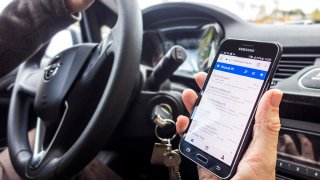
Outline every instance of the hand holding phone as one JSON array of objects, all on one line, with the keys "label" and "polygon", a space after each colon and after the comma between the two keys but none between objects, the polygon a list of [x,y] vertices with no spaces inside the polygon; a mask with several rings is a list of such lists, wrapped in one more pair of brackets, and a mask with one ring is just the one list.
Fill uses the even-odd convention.
[{"label": "hand holding phone", "polygon": [[[198,128],[199,131],[189,128],[190,136],[185,136],[180,145],[180,149],[184,155],[214,173],[223,178],[230,178],[233,173],[238,168],[236,176],[243,175],[250,177],[257,175],[270,175],[270,169],[275,173],[275,164],[277,137],[280,126],[279,117],[276,111],[280,102],[282,93],[275,90],[269,91],[262,99],[256,116],[255,137],[244,157],[238,166],[240,160],[245,149],[243,144],[252,138],[245,135],[249,129],[251,120],[255,110],[255,106],[266,88],[269,81],[272,77],[272,64],[277,62],[276,52],[268,54],[272,58],[267,62],[261,62],[260,59],[266,56],[257,56],[260,61],[255,61],[256,56],[248,59],[228,56],[229,60],[227,63],[222,63],[223,59],[220,53],[225,49],[228,49],[228,54],[232,56],[234,52],[238,55],[237,51],[231,51],[229,46],[220,49],[214,63],[208,78],[204,84],[208,86],[214,86],[210,91],[211,96],[205,96],[206,90],[204,89],[201,94],[203,99],[210,98],[204,104],[208,106],[215,105],[210,110],[225,118],[213,117],[212,121],[203,121],[208,124],[196,127],[203,122],[196,122],[193,128]],[[229,90],[235,90],[232,88],[251,88],[248,93],[253,97],[246,97],[244,100],[249,100],[241,106],[243,107],[230,105],[229,101],[234,99],[239,101],[243,100],[235,92],[230,93],[232,97],[228,97],[229,94],[223,96],[226,100],[221,99],[221,93],[216,93],[220,91],[223,93]],[[191,107],[195,102],[196,94],[188,89],[184,94],[183,99],[188,110],[191,111]],[[230,120],[229,113],[235,117],[239,112],[244,118],[242,122],[246,122],[241,129],[241,117],[239,118],[239,122]],[[187,121],[187,117],[180,117],[177,126],[178,131],[184,126],[183,123]],[[205,116],[207,109],[200,111],[200,116],[192,114],[191,118],[197,117],[208,118],[213,114]],[[211,76],[216,76],[216,82],[210,84],[210,80]],[[201,101],[197,100],[196,107],[201,108]],[[235,40],[238,42],[232,42],[237,46],[244,41]],[[231,63],[246,63],[240,67]],[[250,57],[250,54],[257,55],[251,51],[251,53],[241,55]],[[231,78],[235,79],[238,78],[236,83],[232,81],[227,81]],[[246,45],[252,45],[252,42],[245,41]],[[201,87],[204,77],[201,82],[198,78],[198,83]],[[251,72],[258,72],[260,76],[256,76]],[[251,68],[254,63],[258,68],[257,69]],[[218,70],[223,73],[215,72],[211,75],[212,71]],[[260,47],[261,50],[261,43],[254,48]],[[251,75],[246,75],[246,69]],[[275,138],[270,138],[273,133]],[[215,126],[209,124],[215,122]],[[216,131],[214,127],[220,127]],[[244,71],[238,72],[239,68]],[[246,96],[244,91],[241,95]],[[225,132],[218,132],[222,129]],[[268,52],[268,48],[263,50]],[[226,133],[230,129],[233,131]],[[270,134],[269,130],[274,130]],[[232,102],[236,104],[240,102]],[[208,148],[212,148],[211,152]],[[217,59],[219,56],[220,62]],[[227,109],[230,112],[226,113]],[[217,139],[220,140],[217,144]],[[230,154],[225,153],[230,151]],[[231,88],[224,88],[227,86]],[[232,140],[230,142],[225,140]],[[251,84],[257,84],[256,86]]]},{"label": "hand holding phone", "polygon": [[[278,136],[280,124],[279,114],[277,110],[281,101],[282,96],[282,92],[278,90],[274,89],[266,92],[261,99],[257,109],[257,113],[259,116],[256,115],[255,120],[256,126],[255,124],[254,129],[253,138],[256,139],[255,143],[251,142],[247,151],[242,159],[239,164],[237,172],[234,177],[236,179],[240,179],[240,177],[245,177],[242,179],[272,179],[275,175],[275,170],[276,154],[274,144],[277,144],[278,140]],[[185,105],[189,112],[191,113],[195,103],[198,97],[196,93],[190,89],[186,89],[183,94],[182,98]],[[189,122],[189,118],[181,115],[177,120],[176,126],[178,134],[183,134],[188,126]],[[199,174],[199,179],[217,179],[218,177],[201,167],[198,168]],[[195,77],[196,82],[201,89],[204,83],[208,73],[201,72],[203,73],[198,73]],[[264,158],[259,160],[259,157],[264,157]]]}]

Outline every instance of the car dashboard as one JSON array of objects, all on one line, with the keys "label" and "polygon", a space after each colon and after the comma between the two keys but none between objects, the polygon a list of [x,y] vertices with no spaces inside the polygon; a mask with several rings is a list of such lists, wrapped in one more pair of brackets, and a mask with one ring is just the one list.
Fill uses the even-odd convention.
[{"label": "car dashboard", "polygon": [[[216,22],[211,24],[206,24],[202,26],[190,26],[162,29],[157,31],[151,30],[146,30],[144,33],[144,46],[143,48],[144,52],[142,58],[142,62],[150,66],[154,67],[161,59],[167,51],[175,45],[181,46],[185,48],[188,54],[188,56],[185,63],[184,63],[179,67],[178,72],[193,73],[206,70],[208,66],[209,62],[217,49],[218,45],[222,38],[223,33],[220,26]],[[153,53],[146,53],[148,52],[155,52]]]},{"label": "car dashboard", "polygon": [[[196,91],[200,90],[194,80],[194,75],[199,72],[208,71],[216,54],[219,43],[226,38],[246,39],[250,40],[279,42],[283,47],[283,53],[270,87],[282,90],[284,94],[280,108],[281,129],[278,146],[278,152],[276,168],[277,178],[285,180],[296,179],[320,179],[320,24],[304,25],[254,24],[243,20],[229,11],[216,6],[198,3],[162,3],[142,10],[143,26],[143,44],[140,65],[141,76],[140,81],[146,80],[169,49],[176,45],[182,46],[187,50],[188,57],[185,61],[174,73],[169,80],[162,84],[160,91],[152,92],[147,90],[142,83],[136,85],[143,91],[132,100],[136,103],[128,110],[127,114],[105,147],[107,151],[111,150],[112,154],[106,158],[109,162],[104,162],[126,179],[167,179],[167,167],[150,165],[150,159],[153,146],[157,140],[154,134],[155,124],[149,119],[153,104],[147,101],[159,103],[162,96],[177,107],[172,114],[174,118],[185,111],[182,102],[175,104],[171,102],[177,99],[181,100],[181,94],[184,89],[190,88]],[[78,42],[100,42],[103,36],[102,27],[112,27],[116,22],[117,15],[108,3],[115,1],[101,0],[94,3],[84,14],[83,19],[87,19],[87,23],[80,23],[81,32],[75,31],[71,33],[82,38]],[[0,116],[7,117],[11,93],[17,70],[10,74],[8,82],[0,81]],[[196,165],[184,157],[180,166],[182,179],[198,179]],[[7,144],[6,133],[7,121],[0,121],[0,152]],[[175,138],[172,142],[176,147],[180,138]],[[45,56],[42,65],[51,59]],[[40,52],[40,56],[35,58],[43,57],[44,52]],[[34,126],[34,122],[30,122],[30,128]],[[87,28],[87,32],[83,31]]]},{"label": "car dashboard", "polygon": [[294,179],[298,178],[307,179],[320,179],[320,153],[319,149],[320,145],[320,120],[319,122],[320,112],[320,25],[310,25],[306,26],[298,25],[277,25],[269,24],[265,25],[246,22],[228,11],[215,6],[201,4],[185,3],[165,3],[148,8],[143,11],[144,34],[141,64],[150,68],[154,68],[167,51],[174,45],[179,45],[185,48],[189,57],[179,68],[170,79],[172,84],[177,84],[198,90],[193,81],[194,74],[203,71],[207,71],[211,64],[219,43],[225,38],[247,39],[265,41],[276,41],[283,45],[283,54],[274,77],[272,81],[271,88],[276,88],[284,91],[284,96],[280,108],[280,115],[282,127],[278,144],[277,175],[277,179]]}]

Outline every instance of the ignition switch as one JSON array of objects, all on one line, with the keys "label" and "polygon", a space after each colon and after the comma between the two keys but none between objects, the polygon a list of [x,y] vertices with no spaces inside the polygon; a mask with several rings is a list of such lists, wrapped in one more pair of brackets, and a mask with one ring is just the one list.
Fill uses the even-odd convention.
[{"label": "ignition switch", "polygon": [[151,118],[155,124],[161,127],[163,127],[166,125],[166,121],[165,123],[164,119],[168,119],[172,120],[173,116],[172,115],[172,108],[167,104],[158,104],[160,105],[156,105],[153,109]]}]

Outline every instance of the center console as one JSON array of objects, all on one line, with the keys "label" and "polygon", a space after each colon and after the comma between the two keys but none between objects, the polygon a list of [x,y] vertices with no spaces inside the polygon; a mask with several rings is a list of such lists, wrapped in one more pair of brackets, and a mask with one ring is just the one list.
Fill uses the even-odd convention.
[{"label": "center console", "polygon": [[276,165],[277,169],[277,174],[282,177],[278,179],[320,179],[320,68],[315,66],[311,66],[305,69],[285,80],[278,83],[276,87],[284,92],[282,103],[280,107],[280,113],[282,128],[279,137],[277,163]]}]

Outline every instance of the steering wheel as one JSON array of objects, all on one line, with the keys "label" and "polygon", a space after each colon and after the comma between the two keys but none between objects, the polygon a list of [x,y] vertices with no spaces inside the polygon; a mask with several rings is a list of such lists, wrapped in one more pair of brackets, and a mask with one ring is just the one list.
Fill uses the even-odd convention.
[{"label": "steering wheel", "polygon": [[[52,59],[48,66],[43,70],[34,61],[28,60],[20,66],[13,92],[10,105],[8,121],[8,145],[11,160],[15,169],[23,179],[47,179],[68,178],[86,166],[95,156],[113,133],[129,106],[139,79],[139,66],[142,44],[142,20],[141,13],[136,0],[118,0],[118,19],[110,34],[99,44],[83,44],[67,49]],[[37,120],[35,134],[35,141],[33,149],[29,144],[28,135],[28,125],[31,119]]]}]

